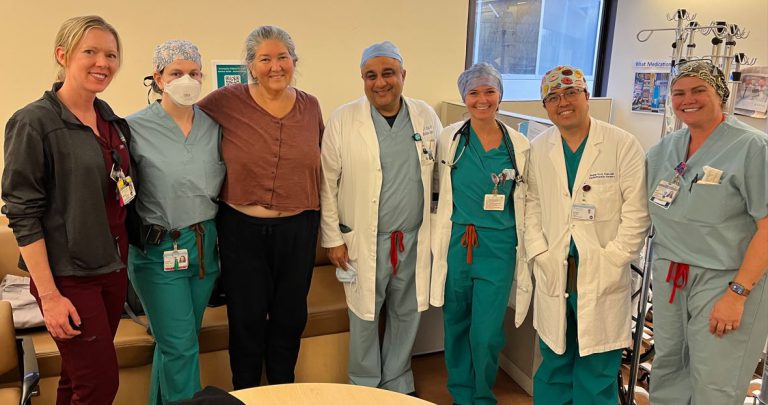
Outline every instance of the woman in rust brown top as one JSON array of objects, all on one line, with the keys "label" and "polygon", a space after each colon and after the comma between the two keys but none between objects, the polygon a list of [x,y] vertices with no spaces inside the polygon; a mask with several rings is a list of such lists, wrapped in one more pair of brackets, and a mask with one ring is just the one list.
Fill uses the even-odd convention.
[{"label": "woman in rust brown top", "polygon": [[246,40],[246,61],[253,83],[227,86],[216,90],[199,102],[199,106],[223,126],[222,155],[227,167],[227,175],[220,197],[222,201],[217,218],[223,286],[226,294],[228,309],[230,362],[235,390],[258,386],[261,380],[262,363],[266,362],[267,379],[270,384],[294,382],[294,369],[307,316],[306,298],[311,280],[319,221],[320,142],[324,127],[317,98],[291,86],[297,57],[293,40],[284,30],[271,26],[261,26],[250,33]]}]

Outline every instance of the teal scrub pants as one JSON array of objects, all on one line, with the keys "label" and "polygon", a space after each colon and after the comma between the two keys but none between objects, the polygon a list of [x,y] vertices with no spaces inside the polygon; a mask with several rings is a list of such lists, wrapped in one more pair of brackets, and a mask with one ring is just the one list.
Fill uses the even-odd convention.
[{"label": "teal scrub pants", "polygon": [[709,318],[713,305],[726,291],[728,284],[735,276],[736,270],[714,270],[690,266],[687,285],[676,292],[673,304],[669,303],[673,283],[665,282],[670,262],[662,259],[655,259],[653,265],[653,284],[654,302],[653,309],[655,356],[653,361],[650,388],[651,403],[655,405],[741,405],[768,335],[768,276],[764,275],[751,291],[745,303],[744,310],[739,328],[720,337],[709,333]]},{"label": "teal scrub pants", "polygon": [[505,342],[503,326],[515,269],[517,239],[515,228],[499,230],[477,227],[478,246],[473,249],[473,264],[467,264],[467,248],[460,245],[467,225],[453,224],[447,259],[448,269],[445,287],[445,299],[443,312],[445,336],[445,357],[448,374],[448,389],[457,404],[497,404],[492,391],[498,371],[498,358]]},{"label": "teal scrub pants", "polygon": [[195,232],[188,227],[180,230],[180,236],[177,242],[179,249],[187,249],[189,254],[189,266],[187,270],[163,271],[163,252],[173,250],[173,243],[167,235],[159,245],[146,245],[146,253],[132,246],[129,249],[129,277],[144,307],[156,344],[154,354],[148,404],[153,405],[191,398],[200,388],[200,375],[198,337],[204,312],[210,297],[214,283],[219,275],[219,266],[216,246],[217,234],[214,220],[209,220],[202,223],[204,231],[203,243],[205,263],[205,278],[199,279],[199,267],[200,259],[197,249]]},{"label": "teal scrub pants", "polygon": [[[418,310],[415,278],[418,230],[403,232],[404,252],[398,252],[397,274],[393,274],[393,270],[390,261],[390,234],[378,234],[376,258],[375,317],[373,321],[363,320],[349,310],[350,330],[349,357],[349,384],[381,388],[402,393],[412,393],[415,389],[411,361],[413,345],[417,335],[420,318]],[[379,343],[379,324],[381,308],[386,302],[386,319],[383,341]]]},{"label": "teal scrub pants", "polygon": [[617,377],[620,366],[622,351],[621,349],[584,356],[579,356],[579,348],[577,328],[577,293],[569,293],[566,302],[566,350],[562,355],[558,355],[547,346],[544,342],[540,340],[540,350],[542,357],[542,362],[534,376],[534,405],[564,405],[568,404],[579,405],[616,405],[618,401]]}]

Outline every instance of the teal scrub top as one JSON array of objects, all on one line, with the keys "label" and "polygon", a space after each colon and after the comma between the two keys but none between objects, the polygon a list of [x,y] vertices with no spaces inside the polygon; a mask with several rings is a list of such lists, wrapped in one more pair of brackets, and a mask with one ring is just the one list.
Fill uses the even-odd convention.
[{"label": "teal scrub top", "polygon": [[[514,154],[514,150],[507,151],[506,143],[502,140],[499,146],[486,152],[470,124],[469,141],[463,154],[460,158],[464,145],[464,138],[460,139],[454,158],[455,166],[451,172],[451,176],[453,195],[453,212],[450,220],[455,224],[472,224],[478,227],[494,229],[507,229],[515,226],[514,205],[511,196],[514,185],[514,179],[509,179],[498,186],[498,193],[506,196],[503,211],[487,211],[483,209],[485,195],[492,193],[494,186],[491,176],[492,173],[501,174],[504,169],[512,169],[513,165],[510,159],[510,154]],[[507,143],[512,146],[511,142]]]},{"label": "teal scrub top", "polygon": [[[565,158],[565,162],[569,193],[572,194],[576,176],[585,147],[587,143],[588,135],[578,147],[576,151],[572,151],[565,140],[561,138]],[[574,257],[578,264],[578,252],[572,237],[570,241],[569,255]]]},{"label": "teal scrub top", "polygon": [[[681,179],[679,193],[669,208],[665,209],[649,201],[649,211],[656,230],[654,241],[654,251],[656,257],[709,269],[732,270],[739,269],[747,247],[756,231],[756,221],[768,216],[768,135],[729,116],[713,132],[699,149],[687,160],[687,168]],[[674,175],[674,168],[686,158],[690,134],[687,128],[667,135],[647,153],[647,189],[649,198],[661,180],[671,181]],[[719,185],[700,184],[695,181],[703,176],[703,166],[709,166],[723,171]]]},{"label": "teal scrub top", "polygon": [[378,210],[378,233],[390,233],[397,230],[402,231],[411,231],[418,230],[423,220],[424,194],[421,176],[421,168],[420,157],[415,145],[414,131],[407,104],[401,100],[401,107],[391,126],[375,107],[371,106],[371,114],[379,146],[382,180]]},{"label": "teal scrub top", "polygon": [[131,130],[130,153],[136,164],[134,172],[137,183],[136,210],[144,223],[160,225],[168,229],[177,229],[214,218],[218,208],[217,200],[226,172],[220,153],[221,130],[218,124],[195,105],[191,132],[186,138],[175,122],[165,111],[159,102],[155,102],[126,118]]}]

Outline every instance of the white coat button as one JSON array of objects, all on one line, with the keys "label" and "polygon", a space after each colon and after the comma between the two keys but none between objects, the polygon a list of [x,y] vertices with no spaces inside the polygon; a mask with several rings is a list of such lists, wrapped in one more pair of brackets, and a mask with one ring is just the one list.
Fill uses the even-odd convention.
[{"label": "white coat button", "polygon": [[564,197],[569,197],[569,193],[565,192],[563,194]]},{"label": "white coat button", "polygon": [[568,263],[567,259],[566,261],[565,259],[563,262],[564,265],[567,265]]},{"label": "white coat button", "polygon": [[378,201],[376,199],[372,199],[372,203],[376,203]]},{"label": "white coat button", "polygon": [[570,295],[566,292],[564,295],[565,298],[568,298],[569,296]]},{"label": "white coat button", "polygon": [[575,224],[571,224],[570,226],[571,228],[575,228]]}]

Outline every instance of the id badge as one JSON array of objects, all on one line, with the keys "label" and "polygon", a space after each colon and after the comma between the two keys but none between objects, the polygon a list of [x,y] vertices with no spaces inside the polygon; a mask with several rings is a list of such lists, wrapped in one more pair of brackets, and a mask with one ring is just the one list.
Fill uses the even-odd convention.
[{"label": "id badge", "polygon": [[680,188],[679,184],[671,183],[663,179],[656,188],[649,200],[653,203],[667,210],[676,197],[679,192]]},{"label": "id badge", "polygon": [[117,180],[117,188],[118,194],[120,198],[120,205],[124,206],[131,202],[135,198],[136,194],[135,188],[133,184],[132,180],[130,176],[126,176]]},{"label": "id badge", "polygon": [[516,170],[513,168],[507,168],[502,171],[502,173],[507,180],[516,180]]},{"label": "id badge", "polygon": [[504,211],[505,196],[504,194],[485,194],[483,209],[487,211]]},{"label": "id badge", "polygon": [[178,249],[180,250],[163,251],[163,270],[165,271],[186,270],[189,266],[189,257],[187,249]]},{"label": "id badge", "polygon": [[572,207],[572,218],[576,220],[593,221],[596,215],[596,209],[594,205],[588,204],[574,204]]}]

